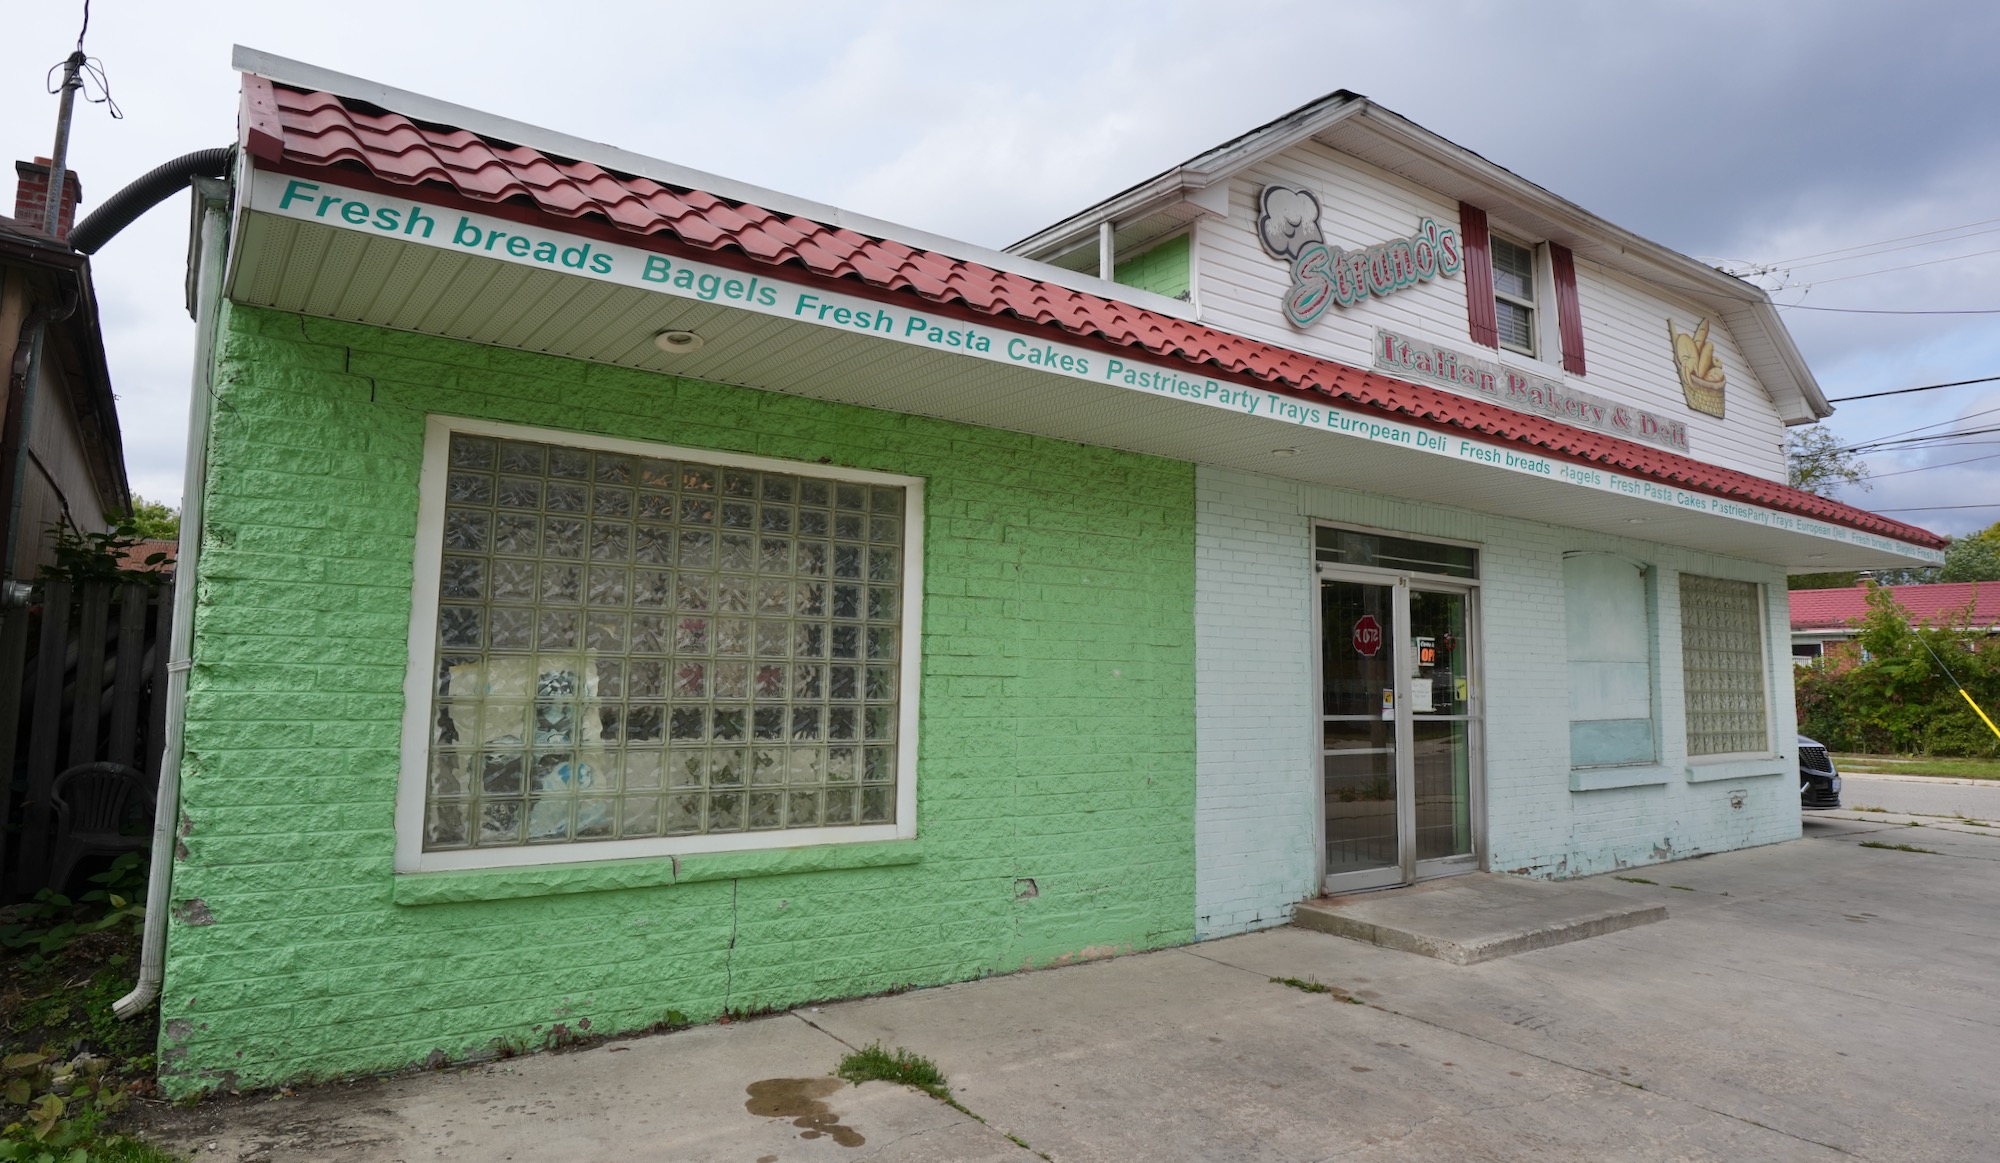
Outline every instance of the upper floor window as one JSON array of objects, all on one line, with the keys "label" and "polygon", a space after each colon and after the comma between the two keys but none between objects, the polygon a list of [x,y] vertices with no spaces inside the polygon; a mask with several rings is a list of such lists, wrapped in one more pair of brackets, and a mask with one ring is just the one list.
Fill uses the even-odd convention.
[{"label": "upper floor window", "polygon": [[1537,355],[1536,332],[1536,314],[1537,302],[1534,252],[1529,248],[1495,235],[1490,242],[1496,322],[1499,346],[1533,358]]}]

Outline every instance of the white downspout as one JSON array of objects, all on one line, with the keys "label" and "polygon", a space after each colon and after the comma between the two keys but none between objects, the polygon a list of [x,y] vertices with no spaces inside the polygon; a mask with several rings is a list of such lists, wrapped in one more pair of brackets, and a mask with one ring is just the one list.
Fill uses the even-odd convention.
[{"label": "white downspout", "polygon": [[139,979],[133,991],[112,1004],[114,1015],[129,1020],[152,1005],[162,985],[168,909],[177,842],[179,780],[182,757],[185,700],[190,660],[208,445],[211,374],[228,237],[229,187],[225,180],[198,178],[193,183],[198,219],[192,308],[197,326],[193,364],[185,471],[170,630],[163,745],[156,797]]}]

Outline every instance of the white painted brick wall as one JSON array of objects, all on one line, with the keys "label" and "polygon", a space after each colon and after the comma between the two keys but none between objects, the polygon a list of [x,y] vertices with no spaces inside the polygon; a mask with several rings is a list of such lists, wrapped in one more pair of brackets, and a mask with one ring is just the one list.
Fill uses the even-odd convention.
[{"label": "white painted brick wall", "polygon": [[1313,890],[1317,763],[1310,744],[1313,727],[1309,525],[1298,516],[1297,486],[1268,478],[1197,468],[1196,526],[1197,780],[1196,819],[1196,935],[1203,939],[1288,922],[1291,906]]},{"label": "white painted brick wall", "polygon": [[[1310,527],[1313,518],[1480,543],[1488,868],[1552,877],[1575,876],[1794,838],[1799,834],[1797,786],[1789,774],[1699,783],[1687,782],[1677,580],[1683,571],[1764,583],[1768,668],[1777,738],[1789,753],[1793,710],[1784,573],[1773,567],[1633,540],[1205,467],[1197,472],[1197,934],[1203,938],[1285,922],[1291,904],[1312,892],[1318,763],[1311,746]],[[1561,562],[1564,551],[1611,551],[1650,564],[1657,572],[1661,761],[1676,774],[1664,785],[1573,793],[1569,787],[1567,670]]]}]

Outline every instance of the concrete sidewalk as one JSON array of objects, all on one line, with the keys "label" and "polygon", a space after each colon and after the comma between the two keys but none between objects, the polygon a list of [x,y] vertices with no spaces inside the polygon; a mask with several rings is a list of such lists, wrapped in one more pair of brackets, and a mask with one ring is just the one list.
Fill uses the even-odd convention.
[{"label": "concrete sidewalk", "polygon": [[[1986,1158],[2000,1131],[2000,992],[2000,841],[1980,835],[1809,817],[1804,841],[1590,879],[1589,888],[1672,907],[1664,922],[1466,967],[1291,928],[1140,956],[881,998],[461,1070],[144,1112],[149,1133],[205,1160],[1009,1160],[1590,1160],[1956,1160]],[[882,1083],[835,1087],[824,1079],[846,1051],[877,1040],[933,1058],[975,1120],[927,1097]],[[1333,993],[1303,993],[1272,978],[1325,982]],[[1909,843],[1930,853],[1860,846]]]}]

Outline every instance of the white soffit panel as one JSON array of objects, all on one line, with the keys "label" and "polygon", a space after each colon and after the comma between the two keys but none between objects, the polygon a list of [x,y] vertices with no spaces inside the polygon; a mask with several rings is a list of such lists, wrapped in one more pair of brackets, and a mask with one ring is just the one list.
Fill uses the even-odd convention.
[{"label": "white soffit panel", "polygon": [[[1095,383],[627,287],[253,213],[246,221],[232,298],[241,303],[643,370],[1039,435],[1702,550],[1801,569],[1832,570],[1909,564],[1897,555],[1403,448]],[[652,343],[654,334],[668,329],[694,330],[707,340],[699,353],[667,356]]]}]

